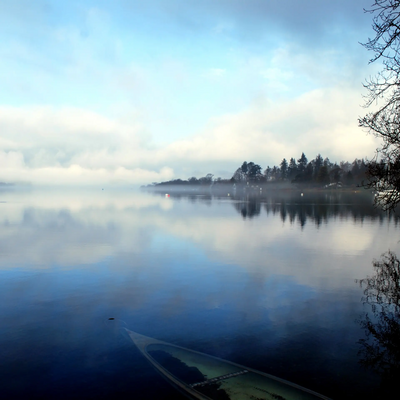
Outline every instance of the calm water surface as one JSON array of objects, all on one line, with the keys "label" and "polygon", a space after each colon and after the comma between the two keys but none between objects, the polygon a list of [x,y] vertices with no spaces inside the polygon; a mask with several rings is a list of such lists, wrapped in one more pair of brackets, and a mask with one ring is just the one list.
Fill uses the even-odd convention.
[{"label": "calm water surface", "polygon": [[373,208],[371,198],[366,194],[303,196],[296,194],[258,199],[200,196],[165,196],[143,193],[106,190],[81,192],[63,191],[0,192],[0,385],[3,398],[77,398],[182,399],[181,395],[157,374],[119,328],[126,327],[142,334],[245,365],[291,381],[336,399],[375,398],[385,391],[380,375],[359,365],[360,340],[366,337],[360,321],[369,310],[362,300],[363,290],[356,281],[374,273],[372,262],[389,249],[400,254],[400,228],[395,220]]}]

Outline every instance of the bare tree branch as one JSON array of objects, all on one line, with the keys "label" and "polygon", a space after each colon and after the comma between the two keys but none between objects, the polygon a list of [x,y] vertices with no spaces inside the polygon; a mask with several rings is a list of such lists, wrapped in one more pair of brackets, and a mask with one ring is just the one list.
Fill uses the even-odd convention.
[{"label": "bare tree branch", "polygon": [[367,129],[369,133],[382,140],[382,146],[376,150],[375,157],[368,163],[369,175],[369,181],[367,187],[373,188],[377,191],[376,202],[385,209],[392,210],[400,203],[400,0],[376,0],[371,8],[363,11],[373,14],[372,26],[375,33],[375,37],[362,44],[368,50],[374,53],[371,63],[381,59],[383,68],[375,77],[368,79],[364,85],[368,92],[365,98],[365,108],[377,103],[379,108],[376,112],[371,112],[359,119],[359,126]]}]

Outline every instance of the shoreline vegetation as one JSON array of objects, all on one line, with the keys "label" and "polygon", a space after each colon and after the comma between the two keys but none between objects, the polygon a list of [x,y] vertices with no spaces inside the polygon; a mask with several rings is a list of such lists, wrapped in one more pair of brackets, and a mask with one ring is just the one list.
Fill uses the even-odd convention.
[{"label": "shoreline vegetation", "polygon": [[279,166],[268,167],[262,172],[261,166],[252,162],[244,161],[242,165],[235,171],[230,179],[214,178],[214,175],[210,173],[201,178],[191,177],[186,180],[178,179],[141,186],[141,189],[160,192],[171,192],[208,193],[232,195],[241,193],[257,195],[273,191],[289,191],[318,192],[322,190],[331,190],[349,192],[358,191],[365,188],[364,182],[368,181],[368,167],[364,159],[356,159],[351,163],[343,161],[338,164],[330,162],[328,158],[324,158],[319,154],[310,162],[303,152],[301,156],[297,161],[292,157],[289,162],[284,158]]}]

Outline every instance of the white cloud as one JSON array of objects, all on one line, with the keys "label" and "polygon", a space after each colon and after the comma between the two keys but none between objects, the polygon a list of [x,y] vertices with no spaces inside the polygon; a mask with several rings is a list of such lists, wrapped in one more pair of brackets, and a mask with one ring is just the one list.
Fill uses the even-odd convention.
[{"label": "white cloud", "polygon": [[[357,116],[361,111],[359,94],[354,90],[339,88],[328,88],[311,91],[293,100],[274,102],[263,99],[256,101],[245,110],[235,114],[227,115],[214,119],[203,132],[190,138],[172,143],[160,155],[185,163],[191,162],[197,164],[208,162],[207,167],[220,160],[232,163],[238,163],[245,159],[250,159],[261,164],[278,164],[283,157],[297,157],[304,151],[311,159],[319,153],[329,157],[332,161],[349,160],[373,155],[377,142],[372,136],[368,136],[358,127]],[[178,170],[179,166],[177,161],[173,167]]]},{"label": "white cloud", "polygon": [[[216,171],[233,171],[244,159],[257,161],[263,167],[279,163],[283,157],[298,156],[303,150],[310,159],[320,152],[336,161],[374,154],[376,144],[357,127],[357,117],[364,112],[358,106],[361,102],[361,81],[366,74],[361,65],[367,65],[368,56],[355,37],[364,15],[343,1],[328,6],[334,10],[328,18],[324,7],[315,6],[312,13],[294,3],[288,8],[278,2],[268,5],[256,0],[248,2],[204,2],[193,7],[178,1],[156,3],[158,12],[142,2],[120,2],[116,8],[105,4],[96,8],[72,1],[63,12],[55,3],[50,7],[0,5],[0,54],[4,62],[0,65],[1,86],[0,105],[0,148],[8,165],[0,170],[0,179],[39,182],[59,176],[60,182],[134,179],[141,183],[146,179],[158,180],[195,175]],[[342,18],[353,22],[340,29]],[[310,18],[319,23],[308,25]]]},{"label": "white cloud", "polygon": [[8,152],[0,151],[0,164],[2,168],[7,170],[14,169],[20,169],[25,167],[24,163],[23,154],[19,152],[12,151]]},{"label": "white cloud", "polygon": [[1,134],[0,141],[2,168],[0,172],[0,179],[7,182],[20,181],[42,184],[103,184],[112,183],[136,184],[170,179],[173,175],[173,170],[167,166],[154,168],[141,165],[141,153],[146,147],[138,124],[127,124],[112,120],[95,113],[75,108],[31,107],[0,107],[0,124]]},{"label": "white cloud", "polygon": [[319,153],[336,161],[372,156],[377,145],[376,139],[362,131],[357,125],[357,116],[364,111],[360,107],[360,96],[356,90],[335,87],[311,91],[291,100],[272,101],[260,96],[244,110],[212,119],[204,130],[195,134],[189,130],[187,138],[174,141],[163,147],[151,141],[138,117],[125,121],[115,118],[108,118],[94,112],[77,108],[35,107],[0,107],[0,144],[2,165],[0,181],[30,181],[34,183],[86,183],[101,184],[105,182],[148,183],[179,177],[183,173],[191,177],[195,171],[213,172],[216,166],[232,172],[237,165],[245,159],[257,162],[264,168],[268,165],[277,165],[283,157],[298,157],[303,151],[310,159]]}]

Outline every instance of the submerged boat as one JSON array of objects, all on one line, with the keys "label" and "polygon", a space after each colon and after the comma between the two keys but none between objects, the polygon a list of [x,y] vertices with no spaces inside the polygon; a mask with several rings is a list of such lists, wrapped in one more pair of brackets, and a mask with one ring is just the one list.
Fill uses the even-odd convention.
[{"label": "submerged boat", "polygon": [[129,336],[140,351],[159,373],[181,392],[191,399],[214,400],[296,400],[329,399],[324,396],[295,384],[259,371],[225,360],[148,337],[126,329]]}]

